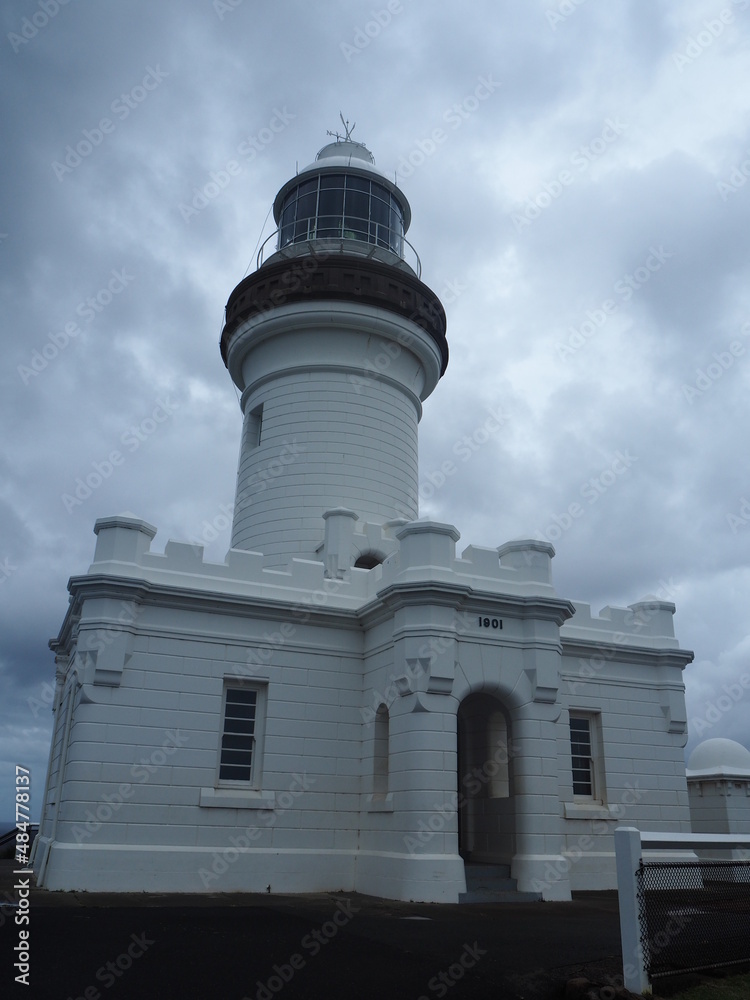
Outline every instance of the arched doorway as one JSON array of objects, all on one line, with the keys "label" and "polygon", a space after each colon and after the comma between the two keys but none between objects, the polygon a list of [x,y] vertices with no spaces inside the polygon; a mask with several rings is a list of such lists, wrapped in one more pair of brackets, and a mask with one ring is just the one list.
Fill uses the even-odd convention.
[{"label": "arched doorway", "polygon": [[486,693],[474,693],[466,697],[459,706],[457,720],[459,830],[459,853],[466,860],[509,865],[515,852],[515,814],[513,794],[513,773],[511,749],[511,724],[506,708],[499,699]]}]

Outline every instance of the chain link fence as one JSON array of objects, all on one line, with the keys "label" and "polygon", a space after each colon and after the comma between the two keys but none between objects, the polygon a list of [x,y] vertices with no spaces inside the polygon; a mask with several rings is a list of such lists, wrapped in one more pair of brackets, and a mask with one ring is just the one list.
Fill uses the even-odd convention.
[{"label": "chain link fence", "polygon": [[636,873],[641,945],[648,979],[680,973],[750,962],[750,861],[641,862]]}]

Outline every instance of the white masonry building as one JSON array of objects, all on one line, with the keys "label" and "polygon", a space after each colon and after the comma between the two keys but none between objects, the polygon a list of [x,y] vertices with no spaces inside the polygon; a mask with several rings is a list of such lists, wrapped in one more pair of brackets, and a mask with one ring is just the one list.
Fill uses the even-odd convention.
[{"label": "white masonry building", "polygon": [[405,240],[411,212],[404,193],[376,167],[368,149],[348,138],[330,143],[277,193],[275,250],[230,294],[221,342],[222,357],[239,392],[244,417],[231,548],[223,564],[206,563],[201,546],[169,541],[162,552],[151,550],[156,528],[132,515],[97,520],[95,557],[87,572],[70,580],[70,608],[55,641],[58,685],[44,811],[33,858],[39,884],[51,889],[290,892],[345,890],[404,900],[458,902],[479,863],[510,879],[504,885],[548,899],[569,899],[571,890],[615,887],[613,831],[617,823],[689,833],[690,817],[683,753],[687,732],[682,670],[693,658],[673,637],[673,604],[656,595],[625,609],[592,610],[557,595],[551,582],[552,545],[539,539],[457,548],[460,532],[451,525],[418,519],[417,433],[422,403],[445,373],[448,357],[445,313],[437,296],[420,280],[418,261]]}]

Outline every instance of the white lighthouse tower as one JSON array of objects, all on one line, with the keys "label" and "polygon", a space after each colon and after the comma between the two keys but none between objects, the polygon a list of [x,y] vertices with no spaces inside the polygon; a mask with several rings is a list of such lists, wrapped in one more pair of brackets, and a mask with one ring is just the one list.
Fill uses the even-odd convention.
[{"label": "white lighthouse tower", "polygon": [[[321,544],[321,516],[339,506],[353,511],[361,521],[379,524],[418,517],[417,429],[422,401],[433,391],[448,362],[444,311],[436,295],[419,280],[419,259],[412,253],[412,266],[405,260],[411,209],[402,191],[377,168],[369,150],[348,138],[325,145],[314,162],[281,187],[274,204],[277,250],[230,295],[221,343],[223,358],[240,393],[244,419],[232,539],[233,548],[264,552],[267,566],[284,564],[292,555],[314,558]],[[361,559],[382,559],[382,553],[363,553]]]},{"label": "white lighthouse tower", "polygon": [[691,829],[683,754],[687,731],[682,671],[693,655],[678,646],[666,593],[600,612],[557,596],[551,580],[552,545],[532,538],[455,551],[460,534],[453,525],[418,519],[417,429],[422,404],[447,368],[445,311],[421,278],[419,261],[406,240],[411,214],[406,197],[347,131],[283,186],[275,199],[275,249],[231,292],[221,342],[222,356],[241,395],[243,427],[231,548],[221,564],[206,563],[200,545],[168,541],[163,551],[151,550],[157,528],[130,514],[99,519],[93,564],[69,582],[70,604],[53,648],[58,680],[44,810],[32,860],[39,884],[54,889],[114,891],[269,892],[357,891],[397,899],[456,903],[478,889],[492,897],[569,899],[571,889],[605,889],[616,885],[613,834],[617,822],[667,831]]}]

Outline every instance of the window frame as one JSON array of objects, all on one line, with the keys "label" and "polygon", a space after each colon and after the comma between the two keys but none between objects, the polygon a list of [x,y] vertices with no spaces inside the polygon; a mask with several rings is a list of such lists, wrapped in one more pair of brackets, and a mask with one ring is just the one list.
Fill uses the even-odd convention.
[{"label": "window frame", "polygon": [[245,434],[246,433],[245,447],[250,450],[253,450],[260,446],[263,426],[263,417],[264,403],[260,402],[247,413]]},{"label": "window frame", "polygon": [[386,800],[389,792],[390,774],[390,717],[388,708],[385,703],[381,703],[376,710],[373,735],[373,754],[372,797],[373,801]]},{"label": "window frame", "polygon": [[[568,743],[570,755],[570,774],[572,793],[574,803],[606,804],[606,789],[604,777],[601,731],[601,717],[599,713],[583,710],[571,709],[569,713],[568,726]],[[587,723],[588,739],[589,782],[591,789],[590,793],[576,792],[575,763],[576,759],[581,759],[584,755],[574,753],[573,730],[572,725],[574,721]]]},{"label": "window frame", "polygon": [[[267,701],[267,683],[251,682],[232,677],[224,678],[221,711],[218,730],[218,740],[214,787],[218,789],[231,789],[260,790],[262,785],[263,756]],[[253,741],[249,779],[221,778],[223,739],[226,734],[227,717],[226,712],[228,691],[237,689],[256,692],[254,724],[252,736]]]}]

